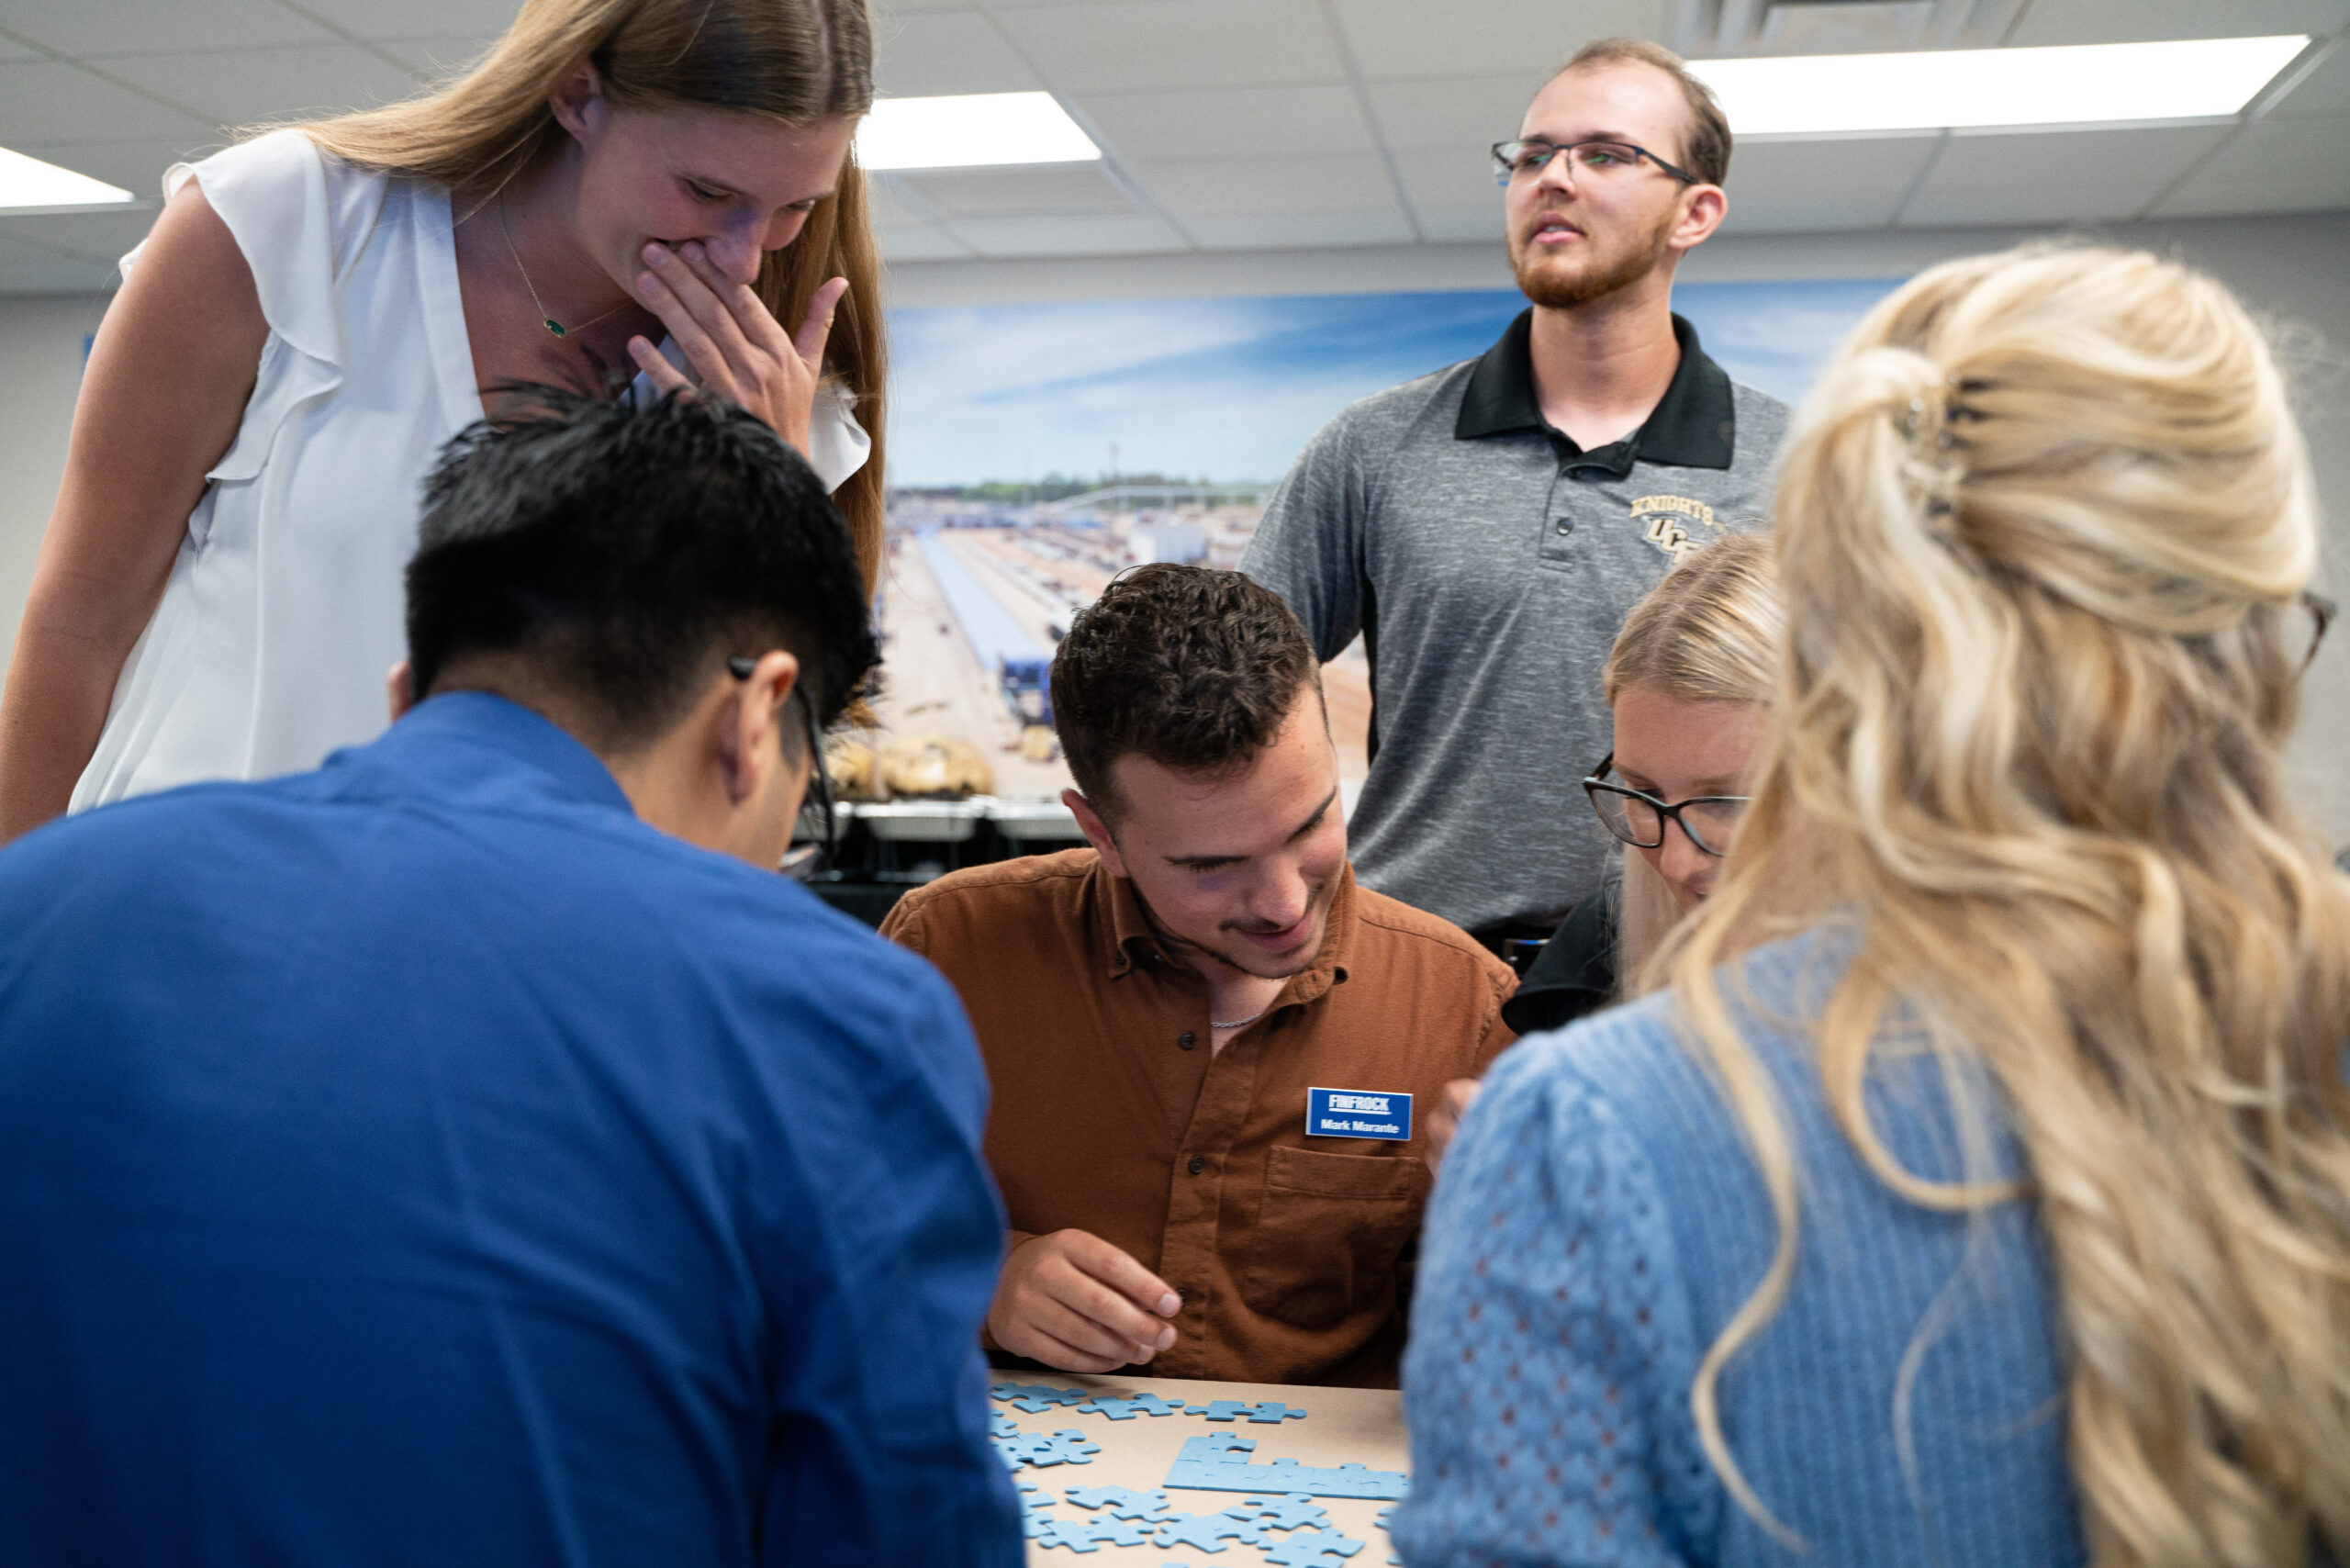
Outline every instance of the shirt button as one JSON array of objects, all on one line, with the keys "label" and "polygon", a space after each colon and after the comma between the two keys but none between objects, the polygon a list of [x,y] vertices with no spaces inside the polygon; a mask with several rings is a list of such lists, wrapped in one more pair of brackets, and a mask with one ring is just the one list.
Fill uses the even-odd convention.
[{"label": "shirt button", "polygon": [[1573,526],[1571,519],[1561,518],[1555,521],[1555,530],[1558,534],[1566,535],[1571,533]]},{"label": "shirt button", "polygon": [[1195,1048],[1197,1042],[1195,1032],[1187,1030],[1180,1033],[1177,1043],[1181,1048],[1187,1051]]},{"label": "shirt button", "polygon": [[1187,1169],[1190,1174],[1198,1175],[1203,1171],[1205,1163],[1203,1158],[1195,1154],[1189,1160]]}]

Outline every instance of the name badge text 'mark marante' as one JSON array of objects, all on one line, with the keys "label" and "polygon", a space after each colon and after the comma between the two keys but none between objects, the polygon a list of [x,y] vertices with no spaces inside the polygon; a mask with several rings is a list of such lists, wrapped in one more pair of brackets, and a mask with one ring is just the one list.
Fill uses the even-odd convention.
[{"label": "name badge text 'mark marante'", "polygon": [[1366,1137],[1405,1142],[1412,1137],[1412,1094],[1388,1092],[1309,1088],[1305,1134],[1316,1137]]}]

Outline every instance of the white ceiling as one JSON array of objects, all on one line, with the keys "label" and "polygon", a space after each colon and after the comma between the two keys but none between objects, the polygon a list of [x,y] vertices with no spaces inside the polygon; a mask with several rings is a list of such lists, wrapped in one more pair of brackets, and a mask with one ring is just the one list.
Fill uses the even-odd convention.
[{"label": "white ceiling", "polygon": [[[1584,40],[1613,34],[1642,34],[1697,53],[1882,47],[1888,42],[2034,45],[2305,31],[2334,42],[2294,86],[2242,121],[2137,129],[1745,142],[1730,178],[1730,234],[2102,221],[2350,209],[2350,0],[1891,0],[1774,13],[1764,0],[878,0],[879,89],[890,96],[1042,89],[1056,93],[1105,150],[1102,165],[882,175],[878,205],[886,254],[898,261],[1431,243],[1496,238],[1499,205],[1483,149],[1508,133],[1545,71]],[[510,17],[514,0],[0,0],[0,143],[150,196],[169,162],[222,144],[227,126],[398,97],[480,49]],[[0,294],[96,289],[152,219],[145,211],[0,218]]]}]

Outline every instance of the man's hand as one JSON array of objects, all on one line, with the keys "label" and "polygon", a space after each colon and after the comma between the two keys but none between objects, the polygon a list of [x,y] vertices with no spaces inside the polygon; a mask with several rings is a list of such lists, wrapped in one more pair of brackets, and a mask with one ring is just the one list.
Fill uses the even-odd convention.
[{"label": "man's hand", "polygon": [[1483,1087],[1478,1080],[1460,1079],[1447,1082],[1441,1098],[1428,1118],[1428,1148],[1426,1159],[1432,1170],[1438,1168],[1460,1125]]},{"label": "man's hand", "polygon": [[1013,1250],[1004,1267],[988,1317],[990,1332],[1002,1349],[1065,1372],[1097,1373],[1148,1361],[1175,1342],[1176,1329],[1165,1321],[1181,1309],[1181,1297],[1125,1251],[1085,1231],[1067,1229],[1033,1238]]}]

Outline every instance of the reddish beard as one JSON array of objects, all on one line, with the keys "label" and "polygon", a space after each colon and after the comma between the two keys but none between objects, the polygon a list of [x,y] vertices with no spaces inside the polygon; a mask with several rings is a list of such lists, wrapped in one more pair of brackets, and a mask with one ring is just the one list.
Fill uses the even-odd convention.
[{"label": "reddish beard", "polygon": [[[1548,264],[1554,257],[1539,253],[1530,241],[1521,243],[1514,259],[1516,280],[1524,296],[1536,306],[1561,309],[1573,308],[1610,296],[1646,278],[1661,265],[1669,252],[1669,241],[1678,213],[1668,212],[1641,243],[1630,247],[1612,260],[1592,257],[1585,266],[1555,269]],[[1591,243],[1586,230],[1585,245]]]}]

